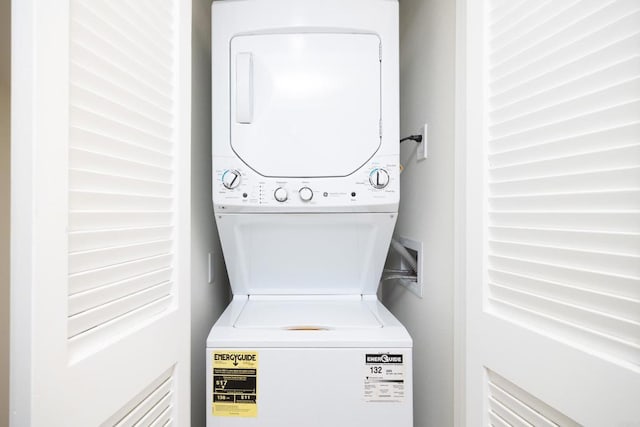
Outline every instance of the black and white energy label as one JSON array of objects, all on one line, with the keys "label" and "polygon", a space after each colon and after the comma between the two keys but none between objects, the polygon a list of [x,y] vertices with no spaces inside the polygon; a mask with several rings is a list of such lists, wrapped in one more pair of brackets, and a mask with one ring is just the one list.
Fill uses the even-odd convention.
[{"label": "black and white energy label", "polygon": [[405,394],[405,379],[404,358],[402,354],[373,353],[375,354],[365,354],[364,387],[364,399],[368,402],[398,402],[403,401]]}]

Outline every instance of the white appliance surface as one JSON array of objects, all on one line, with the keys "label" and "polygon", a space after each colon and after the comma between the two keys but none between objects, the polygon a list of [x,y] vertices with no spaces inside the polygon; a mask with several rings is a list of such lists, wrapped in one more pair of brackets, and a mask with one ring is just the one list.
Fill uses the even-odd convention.
[{"label": "white appliance surface", "polygon": [[319,295],[372,294],[376,292],[396,219],[396,214],[380,213],[342,213],[326,214],[269,213],[265,214],[228,214],[216,216],[221,241],[233,294],[256,295]]},{"label": "white appliance surface", "polygon": [[373,156],[380,146],[380,39],[376,34],[320,33],[278,33],[235,36],[231,42],[231,144],[236,154],[251,168],[261,175],[269,177],[318,177],[347,176],[359,169]]},{"label": "white appliance surface", "polygon": [[[213,416],[214,374],[207,379],[207,427],[304,427],[413,426],[412,381],[411,348],[378,347],[348,348],[265,348],[244,347],[223,352],[241,351],[255,354],[257,361],[255,417],[227,416]],[[366,355],[402,355],[403,364],[395,367],[403,380],[401,392],[394,395],[368,398],[367,393],[376,392],[375,388],[381,384],[367,383],[367,375],[373,366],[366,365]],[[216,349],[206,349],[207,372],[213,373],[212,359]],[[376,365],[384,369],[385,365]]]},{"label": "white appliance surface", "polygon": [[[375,295],[363,296],[248,296],[236,295],[211,330],[207,340],[207,347],[214,348],[265,347],[280,348],[322,347],[339,348],[376,347],[412,347],[412,339],[404,327],[377,299]],[[286,320],[288,310],[296,303],[315,308],[314,312],[303,316],[297,309],[291,311],[293,321]],[[331,325],[331,328],[317,330],[311,329],[292,330],[288,326],[318,326],[322,324]],[[272,326],[264,326],[257,317],[267,311],[271,312],[263,319]],[[354,314],[336,313],[340,309],[344,309],[349,306],[354,310]],[[336,321],[336,315],[344,317],[347,323],[341,324]],[[306,320],[313,321],[311,325],[304,325]],[[336,309],[331,311],[331,304],[335,304]],[[277,310],[282,314],[276,315]]]},{"label": "white appliance surface", "polygon": [[315,331],[336,329],[340,328],[349,329],[382,328],[382,325],[368,306],[362,302],[360,297],[353,296],[352,298],[338,299],[329,297],[312,299],[299,297],[287,299],[275,299],[271,297],[264,298],[254,297],[248,300],[233,327],[240,328],[272,329],[274,328],[304,331]]},{"label": "white appliance surface", "polygon": [[212,143],[214,212],[234,298],[212,328],[207,339],[207,427],[290,427],[412,426],[412,340],[404,326],[377,300],[376,292],[397,217],[399,199],[398,4],[396,0],[249,0],[212,2]]},{"label": "white appliance surface", "polygon": [[[251,297],[236,296],[212,329],[207,340],[207,427],[271,427],[294,426],[317,427],[351,427],[357,425],[380,426],[412,426],[412,341],[406,330],[374,296],[308,296]],[[242,410],[253,411],[253,416],[227,416],[213,415],[221,380],[238,378],[232,370],[222,374],[214,369],[215,354],[250,354],[256,359],[255,390],[245,391],[254,400],[253,404],[238,406]],[[302,323],[331,324],[332,330],[289,330],[289,315]],[[399,363],[367,363],[370,357],[401,358]],[[233,411],[236,407],[229,405],[224,411]],[[305,314],[296,307],[304,307],[309,313]],[[232,393],[229,385],[223,392]]]},{"label": "white appliance surface", "polygon": [[[370,427],[413,426],[413,416],[411,348],[379,347],[345,348],[268,348],[243,347],[235,349],[222,349],[224,353],[245,352],[256,355],[257,363],[255,397],[254,416],[212,416],[214,408],[213,357],[217,349],[207,349],[206,354],[208,378],[207,383],[207,427],[349,427],[366,426]],[[403,363],[392,368],[401,376],[402,384],[392,384],[401,391],[394,390],[395,395],[376,388],[382,384],[367,381],[371,368],[387,370],[385,365],[366,365],[366,355],[384,355],[402,356]]]},{"label": "white appliance surface", "polygon": [[212,127],[213,180],[212,193],[215,213],[334,212],[397,212],[399,200],[399,160],[398,3],[391,0],[279,0],[247,1],[214,1],[212,6]]}]

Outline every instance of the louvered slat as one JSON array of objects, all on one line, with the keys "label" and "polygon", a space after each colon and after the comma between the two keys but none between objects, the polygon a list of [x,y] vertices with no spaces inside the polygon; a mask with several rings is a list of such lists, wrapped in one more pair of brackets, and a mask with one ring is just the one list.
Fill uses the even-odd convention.
[{"label": "louvered slat", "polygon": [[127,211],[123,210],[117,211],[70,211],[70,231],[84,231],[92,229],[97,230],[103,230],[112,228],[133,227],[166,226],[172,222],[172,213],[167,211]]},{"label": "louvered slat", "polygon": [[[145,25],[138,14],[132,11],[129,6],[130,2],[115,1],[104,4],[99,14],[109,21],[113,25],[117,25],[121,32],[141,45],[144,49],[153,51],[153,54],[162,62],[168,63],[171,62],[171,57],[165,49],[166,45],[172,43],[171,39],[166,37],[168,34],[161,34],[160,38],[153,32],[146,31]],[[154,2],[152,6],[157,8],[159,2]]]},{"label": "louvered slat", "polygon": [[606,106],[614,106],[627,104],[636,100],[635,94],[640,90],[640,78],[636,77],[611,86],[596,90],[592,87],[588,88],[578,88],[580,94],[567,93],[565,97],[560,97],[556,103],[541,105],[534,105],[531,111],[523,111],[520,115],[500,121],[496,116],[489,130],[495,138],[529,128],[536,128],[552,124],[563,119],[567,111],[574,117],[591,113],[602,109]]},{"label": "louvered slat", "polygon": [[558,158],[533,161],[526,160],[518,164],[492,169],[490,177],[491,182],[498,182],[566,175],[596,171],[606,165],[607,170],[614,169],[634,168],[637,164],[636,159],[640,158],[640,144],[608,149]]},{"label": "louvered slat", "polygon": [[172,372],[165,374],[153,382],[135,398],[124,407],[123,413],[116,414],[104,424],[104,427],[125,427],[159,425],[164,425],[171,420],[173,409],[172,401],[174,393],[174,381]]},{"label": "louvered slat", "polygon": [[165,66],[157,68],[155,58],[139,57],[139,47],[134,43],[118,40],[117,33],[107,25],[96,25],[95,15],[87,13],[81,6],[74,11],[73,26],[75,35],[87,45],[91,45],[92,49],[107,57],[110,61],[117,62],[139,78],[146,78],[148,83],[161,92],[167,92],[171,86],[171,71]]},{"label": "louvered slat", "polygon": [[614,211],[610,212],[586,212],[577,210],[571,211],[566,210],[558,211],[551,208],[547,211],[536,211],[532,212],[524,211],[501,212],[493,211],[488,214],[492,225],[502,226],[528,227],[573,230],[583,230],[605,232],[628,233],[640,233],[640,218],[637,212]]},{"label": "louvered slat", "polygon": [[518,414],[521,423],[537,427],[557,427],[557,425],[544,417],[536,411],[492,383],[489,384],[490,403],[492,408],[499,405],[505,408],[513,408],[512,413]]},{"label": "louvered slat", "polygon": [[164,409],[164,410],[150,425],[150,427],[161,427],[167,425],[171,420],[172,408],[168,407]]},{"label": "louvered slat", "polygon": [[[494,39],[499,37],[499,45],[494,41],[492,54],[490,58],[493,63],[498,64],[526,49],[530,48],[545,38],[557,32],[559,28],[564,28],[568,24],[575,21],[588,14],[593,10],[594,5],[585,5],[578,1],[566,1],[561,4],[551,1],[544,3],[540,2],[541,7],[534,9],[516,24],[512,21],[508,32],[494,33]],[[514,10],[520,12],[520,8]]]},{"label": "louvered slat", "polygon": [[141,163],[166,169],[171,167],[171,158],[168,153],[149,148],[141,145],[136,141],[121,140],[110,135],[101,134],[94,130],[85,129],[73,126],[70,130],[70,139],[77,141],[81,141],[81,149],[85,151]]},{"label": "louvered slat", "polygon": [[[519,3],[500,15],[490,14],[488,65],[488,232],[488,285],[491,310],[500,316],[559,339],[631,363],[640,364],[640,3],[628,0],[599,2],[584,0],[563,3],[529,1]],[[496,404],[495,416],[509,423],[515,422],[505,410]]]},{"label": "louvered slat", "polygon": [[112,247],[152,241],[155,239],[166,240],[170,240],[172,229],[168,226],[163,227],[131,228],[114,229],[96,231],[74,232],[69,235],[69,246],[75,251],[84,251],[106,247]]},{"label": "louvered slat", "polygon": [[492,427],[513,427],[504,420],[498,416],[495,412],[490,412],[489,415],[489,426]]},{"label": "louvered slat", "polygon": [[497,425],[502,426],[504,421],[508,423],[504,425],[513,426],[554,427],[560,426],[565,427],[579,427],[579,424],[504,378],[492,371],[487,371],[488,406],[490,421],[497,420]]},{"label": "louvered slat", "polygon": [[167,110],[162,106],[150,101],[138,85],[133,86],[125,81],[120,81],[116,76],[96,73],[94,66],[94,71],[89,70],[90,65],[85,63],[73,62],[71,66],[73,74],[76,76],[74,82],[79,87],[90,88],[98,95],[110,100],[116,99],[129,105],[134,105],[151,118],[162,121],[166,123],[171,119],[171,111]]},{"label": "louvered slat", "polygon": [[574,268],[588,269],[606,274],[634,277],[640,276],[640,260],[638,256],[604,251],[587,251],[547,245],[537,245],[521,242],[509,242],[490,240],[490,252],[495,255],[513,256],[541,263],[549,263],[560,262],[567,267]]},{"label": "louvered slat", "polygon": [[69,194],[69,200],[70,208],[74,210],[80,210],[93,209],[100,210],[113,209],[117,210],[128,209],[149,209],[157,211],[161,211],[170,210],[172,201],[171,197],[144,196],[140,195],[118,194],[81,191],[71,191]]},{"label": "louvered slat", "polygon": [[140,63],[152,65],[155,65],[166,79],[171,75],[170,61],[171,59],[167,52],[154,44],[151,38],[130,25],[127,25],[128,21],[121,18],[121,14],[113,13],[113,10],[97,3],[88,2],[84,3],[79,2],[77,10],[77,19],[93,28],[96,33],[103,35],[108,38],[110,43],[131,52],[131,54],[142,59]]},{"label": "louvered slat", "polygon": [[[600,334],[610,336],[619,340],[628,342],[631,347],[640,348],[640,323],[635,321],[619,317],[616,310],[616,316],[582,306],[578,306],[575,301],[568,303],[560,301],[555,294],[551,297],[545,297],[526,291],[517,290],[510,286],[502,286],[490,282],[489,285],[492,298],[503,301],[508,301],[518,306],[548,317],[561,318],[572,324],[581,325],[590,330]],[[633,362],[640,363],[640,358]]]},{"label": "louvered slat", "polygon": [[[491,64],[490,69],[492,90],[498,93],[541,74],[560,67],[598,50],[637,35],[638,31],[637,23],[640,18],[640,7],[635,1],[622,1],[610,2],[609,6],[611,10],[607,14],[595,13],[588,16],[584,19],[571,24],[562,31],[556,33],[531,48],[522,50],[516,55],[498,64]],[[526,3],[530,5],[535,3]]]},{"label": "louvered slat", "polygon": [[494,227],[489,229],[491,241],[509,241],[545,247],[562,247],[569,249],[588,251],[592,252],[603,251],[611,253],[625,254],[631,256],[640,256],[640,234],[628,233],[606,233],[590,231],[553,230],[536,228]]},{"label": "louvered slat", "polygon": [[140,109],[137,103],[133,103],[129,100],[120,100],[115,97],[99,93],[99,88],[96,89],[83,87],[78,84],[74,84],[71,88],[71,94],[74,98],[74,105],[94,111],[100,111],[100,113],[120,123],[143,130],[151,135],[161,138],[165,138],[171,131],[170,123],[165,123],[161,122],[155,118],[153,112],[146,112]]},{"label": "louvered slat", "polygon": [[84,45],[82,40],[76,41],[72,39],[71,43],[71,47],[74,51],[74,55],[71,59],[71,64],[78,67],[72,67],[71,72],[75,72],[79,67],[90,73],[95,75],[94,80],[105,80],[117,86],[130,92],[132,96],[137,96],[154,104],[159,108],[170,109],[172,104],[171,98],[165,93],[154,87],[142,77],[135,74],[121,65],[110,60],[110,58],[103,58],[99,53],[92,50],[90,45]]},{"label": "louvered slat", "polygon": [[69,316],[68,325],[68,333],[69,337],[88,331],[98,326],[107,324],[110,321],[118,318],[125,314],[136,310],[146,305],[163,298],[170,293],[170,283],[168,282],[146,288],[140,291],[130,294],[122,296],[118,299],[109,301],[99,306]]},{"label": "louvered slat", "polygon": [[580,287],[531,277],[497,270],[493,270],[489,278],[498,285],[506,285],[512,290],[528,293],[567,304],[572,304],[585,310],[600,310],[604,314],[620,317],[636,323],[640,323],[640,311],[636,310],[640,299],[629,298],[606,292],[598,292]]},{"label": "louvered slat", "polygon": [[565,116],[565,120],[559,120],[539,128],[524,128],[509,135],[493,138],[489,148],[491,154],[498,153],[550,142],[560,139],[567,139],[593,132],[599,132],[613,127],[628,126],[640,122],[640,101],[634,101],[623,105],[605,107],[597,111],[575,116]]},{"label": "louvered slat", "polygon": [[489,401],[490,407],[491,412],[501,419],[505,421],[509,426],[522,427],[534,427],[513,411],[508,407],[504,405],[499,401],[492,396],[490,396]]},{"label": "louvered slat", "polygon": [[[555,2],[556,10],[548,10],[538,15],[528,14],[530,22],[537,27],[535,31],[530,32],[523,37],[518,36],[526,26],[513,25],[514,32],[509,33],[505,32],[496,34],[491,38],[492,53],[491,54],[493,75],[496,80],[515,71],[537,63],[542,57],[551,60],[551,65],[555,65],[553,60],[562,61],[557,52],[563,52],[571,45],[580,45],[593,36],[593,33],[600,33],[626,17],[628,8],[621,7],[613,2],[596,2],[588,0],[574,3],[564,14],[556,15],[555,11],[561,10]],[[601,45],[605,45],[610,41],[624,36],[625,32],[616,32],[608,33],[605,30],[604,34],[610,36],[600,40]],[[521,15],[526,14],[530,7],[520,8]],[[581,52],[574,52],[570,54],[578,56]],[[597,45],[589,47],[594,49]]]},{"label": "louvered slat", "polygon": [[68,309],[71,316],[79,313],[99,306],[115,300],[123,296],[127,296],[170,280],[171,276],[171,269],[165,268],[129,278],[118,282],[112,283],[85,291],[76,293],[69,296],[69,305]]},{"label": "louvered slat", "polygon": [[575,99],[587,93],[597,93],[608,88],[611,77],[620,82],[632,81],[636,77],[633,70],[640,67],[640,56],[636,55],[622,60],[603,69],[598,69],[563,83],[564,91],[556,91],[553,87],[545,89],[539,92],[527,92],[520,98],[513,97],[509,98],[503,97],[500,104],[495,100],[494,108],[491,114],[491,121],[499,123],[534,112]]},{"label": "louvered slat", "polygon": [[106,174],[122,174],[132,178],[151,180],[159,182],[171,182],[172,177],[170,168],[156,166],[139,161],[97,153],[87,150],[72,148],[70,151],[70,167],[74,168],[76,164],[95,172]]},{"label": "louvered slat", "polygon": [[[68,332],[69,340],[79,354],[104,341],[132,331],[169,307],[172,301],[174,249],[174,211],[176,207],[174,189],[175,116],[174,105],[175,52],[173,35],[175,14],[154,9],[170,7],[156,2],[136,2],[135,11],[126,2],[76,0],[71,7],[70,74],[69,207],[69,275]],[[154,36],[145,30],[152,23]]]},{"label": "louvered slat", "polygon": [[637,278],[621,276],[597,272],[589,268],[583,269],[568,267],[559,261],[552,263],[541,263],[512,257],[491,255],[489,259],[493,272],[508,272],[514,274],[521,273],[529,277],[564,284],[575,287],[580,287],[592,291],[607,294],[617,295],[624,298],[637,299]]},{"label": "louvered slat", "polygon": [[[623,360],[627,363],[639,364],[638,353],[640,346],[632,341],[601,333],[583,325],[569,321],[563,316],[557,317],[519,305],[515,302],[492,298],[490,303],[493,311],[500,317],[513,321],[520,326],[529,328],[533,325],[548,337],[578,346],[584,349],[588,348],[592,354],[608,357],[615,355],[619,360]],[[569,336],[571,341],[566,341]]]},{"label": "louvered slat", "polygon": [[489,201],[491,208],[497,211],[535,211],[544,212],[555,211],[559,212],[578,209],[585,211],[595,212],[608,210],[617,211],[626,211],[631,204],[640,202],[640,190],[615,190],[613,191],[594,191],[578,193],[564,194],[532,195],[512,195],[492,197]]},{"label": "louvered slat", "polygon": [[158,402],[145,414],[143,418],[138,421],[134,426],[137,427],[147,427],[155,424],[159,418],[163,418],[169,413],[171,409],[170,405],[172,396],[168,395],[165,396]]},{"label": "louvered slat", "polygon": [[102,347],[107,342],[115,337],[131,333],[143,327],[157,316],[168,310],[171,305],[172,297],[168,295],[142,305],[121,315],[99,324],[95,324],[93,327],[75,335],[69,337],[69,343],[74,349],[72,363],[85,357],[93,351],[93,349]]},{"label": "louvered slat", "polygon": [[[159,26],[155,19],[151,18],[150,15],[158,11],[156,2],[152,1],[150,2],[145,0],[145,1],[136,2],[120,1],[114,9],[118,13],[122,16],[126,15],[131,16],[135,20],[136,24],[144,28],[145,32],[155,38],[164,43],[171,43],[172,41],[166,28]],[[169,15],[165,15],[165,17],[160,19],[167,19]]]},{"label": "louvered slat", "polygon": [[136,194],[163,197],[171,194],[173,185],[169,182],[164,182],[156,181],[150,178],[132,178],[127,175],[127,171],[123,170],[121,175],[113,174],[108,174],[91,171],[88,165],[87,169],[70,169],[69,174],[69,184],[71,189],[83,191],[93,191],[104,192],[121,193],[136,195]]},{"label": "louvered slat", "polygon": [[93,250],[74,252],[70,252],[69,257],[69,272],[72,274],[94,269],[109,267],[125,262],[157,256],[170,253],[173,243],[169,240],[160,240],[112,247],[108,246]]},{"label": "louvered slat", "polygon": [[636,144],[640,133],[640,119],[635,123],[588,132],[583,132],[564,138],[547,141],[538,144],[534,143],[525,147],[507,147],[507,150],[491,154],[488,159],[492,169],[516,164],[524,162],[534,162],[547,159],[551,160],[559,158],[564,158],[581,154],[628,146]]},{"label": "louvered slat", "polygon": [[640,182],[640,166],[634,166],[625,168],[598,170],[593,170],[586,172],[562,174],[541,177],[507,180],[490,183],[490,189],[493,195],[497,196],[508,195],[538,194],[578,193],[588,191],[602,191],[606,190],[617,191],[624,189],[632,189],[636,188],[635,182]]},{"label": "louvered slat", "polygon": [[164,137],[149,132],[142,126],[136,126],[127,120],[119,121],[116,117],[91,109],[91,106],[71,104],[70,110],[71,126],[83,127],[103,135],[108,135],[118,140],[133,141],[138,145],[164,153],[169,154],[172,149],[168,134]]},{"label": "louvered slat", "polygon": [[153,257],[140,259],[129,261],[103,268],[94,269],[69,275],[69,291],[70,295],[87,290],[110,284],[135,278],[140,275],[154,272],[165,268],[172,263],[172,255],[166,254]]}]

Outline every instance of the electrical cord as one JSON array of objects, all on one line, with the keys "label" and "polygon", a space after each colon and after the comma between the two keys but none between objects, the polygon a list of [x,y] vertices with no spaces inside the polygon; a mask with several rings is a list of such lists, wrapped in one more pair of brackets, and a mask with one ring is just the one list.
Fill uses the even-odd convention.
[{"label": "electrical cord", "polygon": [[423,136],[421,135],[410,135],[410,136],[400,139],[400,143],[404,142],[405,141],[410,140],[414,141],[418,143],[421,143],[423,139]]}]

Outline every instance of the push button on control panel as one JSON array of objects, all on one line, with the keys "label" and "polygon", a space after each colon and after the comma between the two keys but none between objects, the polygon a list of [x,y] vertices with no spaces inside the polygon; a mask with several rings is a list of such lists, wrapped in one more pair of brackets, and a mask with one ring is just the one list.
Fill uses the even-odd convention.
[{"label": "push button on control panel", "polygon": [[288,194],[286,189],[282,187],[278,187],[274,192],[274,196],[277,201],[280,202],[285,202],[288,198]]},{"label": "push button on control panel", "polygon": [[301,200],[305,202],[306,202],[310,201],[313,197],[313,191],[308,187],[302,187],[299,191],[299,195]]},{"label": "push button on control panel", "polygon": [[379,189],[385,188],[389,182],[389,176],[388,172],[384,169],[380,168],[375,168],[370,172],[369,179],[370,183],[374,188]]}]

